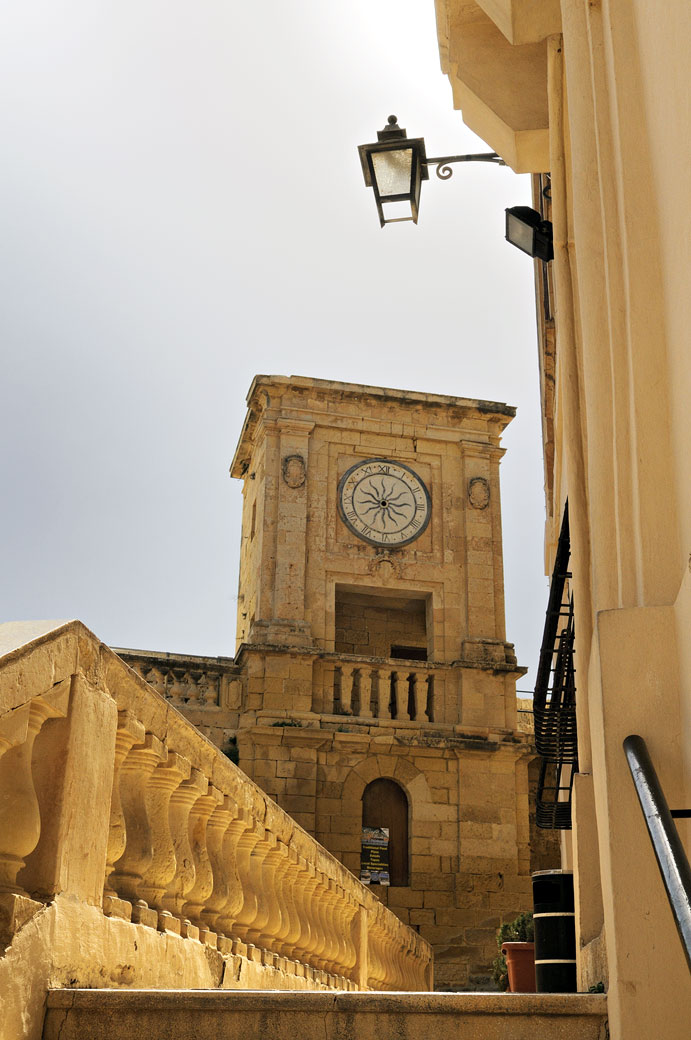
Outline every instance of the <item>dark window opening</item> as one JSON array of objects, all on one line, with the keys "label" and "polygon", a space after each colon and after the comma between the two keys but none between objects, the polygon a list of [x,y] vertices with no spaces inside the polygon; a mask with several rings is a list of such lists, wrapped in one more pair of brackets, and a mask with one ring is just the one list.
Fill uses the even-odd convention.
[{"label": "dark window opening", "polygon": [[391,645],[390,656],[393,659],[402,659],[416,661],[427,661],[427,650],[425,647],[415,646]]}]

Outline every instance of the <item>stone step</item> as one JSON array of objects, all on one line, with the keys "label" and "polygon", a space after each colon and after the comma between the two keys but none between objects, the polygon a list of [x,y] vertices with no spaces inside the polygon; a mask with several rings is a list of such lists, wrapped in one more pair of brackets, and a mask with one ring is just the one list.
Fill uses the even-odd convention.
[{"label": "stone step", "polygon": [[43,1036],[44,1040],[175,1040],[376,1040],[606,1040],[606,995],[594,994],[558,995],[458,993],[356,993],[216,990],[177,991],[64,989],[49,992]]}]

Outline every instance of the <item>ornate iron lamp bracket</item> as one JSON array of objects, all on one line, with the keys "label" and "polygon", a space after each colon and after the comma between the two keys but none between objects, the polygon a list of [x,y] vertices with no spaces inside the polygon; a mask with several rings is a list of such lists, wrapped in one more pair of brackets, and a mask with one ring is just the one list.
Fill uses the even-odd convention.
[{"label": "ornate iron lamp bracket", "polygon": [[490,153],[480,153],[456,156],[448,156],[433,158],[429,158],[422,160],[422,164],[428,166],[436,166],[436,174],[438,178],[444,180],[450,178],[453,173],[450,164],[465,162],[488,162],[506,166],[505,161],[496,153],[492,152]]}]

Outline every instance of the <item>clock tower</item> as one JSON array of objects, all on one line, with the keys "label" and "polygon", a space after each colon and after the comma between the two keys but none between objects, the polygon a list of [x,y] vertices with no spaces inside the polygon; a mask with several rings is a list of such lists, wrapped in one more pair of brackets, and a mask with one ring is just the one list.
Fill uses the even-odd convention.
[{"label": "clock tower", "polygon": [[532,747],[530,735],[518,722],[515,679],[523,673],[505,636],[499,471],[502,434],[515,409],[498,403],[299,377],[256,376],[248,394],[248,412],[230,473],[242,481],[244,494],[237,633],[237,744],[240,766],[343,863],[377,891],[383,902],[434,943],[437,985],[461,989],[486,985],[498,924],[530,906],[531,836],[528,801]]}]

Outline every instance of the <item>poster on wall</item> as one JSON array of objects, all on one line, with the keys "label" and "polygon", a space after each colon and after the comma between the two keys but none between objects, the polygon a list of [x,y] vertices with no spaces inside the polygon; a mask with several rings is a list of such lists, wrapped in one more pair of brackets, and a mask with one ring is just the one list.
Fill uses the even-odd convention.
[{"label": "poster on wall", "polygon": [[364,884],[390,885],[389,864],[389,828],[377,827],[362,827],[361,857],[361,867],[360,880]]}]

